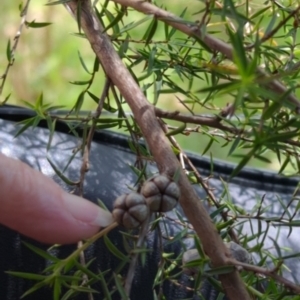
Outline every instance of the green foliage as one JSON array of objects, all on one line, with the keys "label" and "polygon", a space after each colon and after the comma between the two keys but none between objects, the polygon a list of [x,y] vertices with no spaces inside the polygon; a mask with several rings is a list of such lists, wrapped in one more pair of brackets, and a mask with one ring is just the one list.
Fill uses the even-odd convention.
[{"label": "green foliage", "polygon": [[[144,15],[108,1],[96,4],[95,12],[121,58],[149,101],[156,107],[169,110],[169,114],[160,116],[164,121],[166,134],[176,154],[183,154],[181,144],[192,145],[194,150],[210,157],[212,176],[216,150],[221,158],[234,159],[237,163],[231,177],[235,176],[246,166],[252,163],[261,166],[272,166],[280,174],[291,176],[299,175],[300,170],[299,149],[300,123],[297,103],[290,100],[292,93],[299,97],[300,48],[299,43],[299,10],[291,16],[297,7],[297,1],[264,1],[227,1],[194,1],[194,9],[185,8],[183,2],[166,1],[160,2],[168,10],[178,6],[176,23],[184,24],[199,31],[202,35],[209,34],[222,40],[233,48],[232,60],[220,51],[214,51],[198,36],[187,36],[154,14]],[[81,11],[79,1],[78,12],[75,18],[78,22],[73,27],[75,43],[84,43],[72,49],[72,70],[66,79],[55,74],[51,87],[36,91],[35,97],[21,97],[14,85],[11,93],[3,88],[9,73],[5,71],[0,89],[1,105],[13,98],[31,109],[37,114],[20,123],[23,127],[15,134],[17,136],[46,119],[50,132],[47,150],[49,155],[57,121],[65,121],[73,134],[78,136],[76,129],[80,127],[83,133],[81,144],[61,171],[47,155],[50,164],[58,176],[68,185],[77,186],[81,183],[72,181],[64,174],[77,153],[84,153],[89,146],[94,130],[113,129],[130,134],[129,145],[139,161],[141,156],[146,162],[129,167],[137,176],[137,187],[147,177],[146,170],[147,162],[154,161],[147,147],[139,143],[142,134],[123,97],[105,75],[98,60],[86,46],[87,42],[79,23]],[[96,238],[86,242],[82,247],[65,259],[59,260],[48,252],[26,244],[28,248],[51,263],[40,275],[17,272],[7,272],[12,275],[37,281],[23,296],[29,295],[45,285],[53,288],[53,299],[70,299],[80,293],[98,293],[91,286],[96,282],[101,282],[102,291],[109,300],[115,292],[123,299],[127,299],[123,278],[120,274],[133,255],[139,255],[143,264],[147,248],[137,246],[136,237],[130,233],[123,233],[124,247],[128,253],[123,253],[103,234],[104,243],[111,253],[121,261],[117,270],[100,270],[96,275],[88,268],[92,261],[83,266],[78,259],[81,250],[85,250]],[[242,232],[243,226],[248,225],[252,231],[250,236],[240,236],[240,244],[248,248],[259,255],[258,266],[265,266],[267,261],[272,261],[281,274],[286,259],[300,257],[299,253],[282,256],[282,250],[276,239],[272,239],[276,255],[263,247],[271,226],[278,228],[288,226],[291,231],[300,226],[298,218],[299,203],[296,191],[289,205],[277,198],[282,208],[282,216],[272,217],[269,206],[264,204],[264,197],[259,200],[251,212],[232,203],[226,181],[220,199],[214,199],[205,187],[202,178],[193,170],[187,174],[191,183],[201,185],[208,194],[207,198],[213,210],[210,216],[222,238],[231,240],[231,231]],[[182,228],[181,232],[169,238],[168,244],[179,242],[189,237],[193,237],[200,257],[186,266],[200,268],[194,286],[196,293],[204,278],[208,279],[222,295],[222,288],[214,275],[230,273],[234,266],[212,268],[200,242],[189,229],[189,222],[176,211],[177,219],[172,220]],[[243,272],[242,276],[248,288],[257,299],[291,299],[295,294],[273,278],[268,278],[268,285],[263,294],[257,286],[261,279],[252,272]],[[160,264],[153,286],[160,288],[165,281],[179,282],[182,254],[175,258],[173,253],[162,253]],[[16,47],[10,36],[5,48],[1,49],[6,62],[0,60],[1,66],[14,64]],[[59,20],[55,22],[24,22],[29,29],[50,30]],[[50,1],[47,9],[63,9],[62,4],[66,4],[71,0]],[[287,87],[285,93],[278,93],[271,85],[278,79]],[[158,224],[165,221],[165,215],[159,215],[150,225],[152,231],[159,228]],[[64,54],[57,65],[69,59],[69,55]],[[68,32],[60,29],[59,35],[64,39]],[[62,287],[67,287],[67,292],[62,295]],[[182,114],[187,118],[183,120],[179,118]],[[293,202],[297,208],[289,208]],[[67,106],[65,111],[57,110]],[[41,74],[38,80],[44,80]],[[88,279],[82,283],[85,275]],[[64,70],[59,65],[59,72]],[[99,88],[99,81],[104,87]],[[262,67],[265,73],[259,72]]]}]

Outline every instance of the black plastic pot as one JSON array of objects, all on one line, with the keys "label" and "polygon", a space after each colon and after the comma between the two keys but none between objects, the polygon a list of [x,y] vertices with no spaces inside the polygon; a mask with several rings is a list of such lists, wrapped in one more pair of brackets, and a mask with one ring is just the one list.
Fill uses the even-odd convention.
[{"label": "black plastic pot", "polygon": [[[101,199],[111,211],[114,199],[123,193],[128,191],[128,186],[133,186],[137,178],[129,166],[135,162],[135,156],[128,147],[128,137],[110,132],[96,132],[95,137],[91,150],[91,169],[86,175],[86,182],[84,188],[84,197],[94,202]],[[28,130],[17,138],[13,137],[21,127],[16,123],[34,114],[29,110],[8,106],[0,107],[0,152],[12,157],[18,158],[52,178],[68,191],[70,187],[60,180],[46,159],[46,149],[49,133],[45,123],[41,122],[38,128]],[[33,273],[39,273],[47,266],[48,262],[38,256],[20,242],[23,240],[44,249],[48,247],[29,239],[0,225],[0,299],[11,300],[17,300],[34,282],[10,276],[5,273],[6,270]],[[281,215],[281,206],[277,199],[277,194],[287,204],[290,200],[293,192],[298,183],[297,179],[289,179],[277,176],[271,172],[245,169],[235,178],[228,185],[232,201],[250,211],[256,203],[256,199],[265,195],[265,205],[269,203],[271,207],[268,214],[276,216]],[[153,250],[147,256],[146,264],[137,268],[132,290],[131,299],[153,299],[153,282],[157,271],[160,254],[159,239],[155,231],[147,239],[148,248]],[[80,139],[68,134],[68,127],[63,123],[58,123],[52,142],[52,146],[48,154],[57,166],[62,170],[72,154],[72,150],[79,144]],[[86,251],[86,261],[96,257],[91,267],[94,272],[108,270],[113,271],[121,262],[106,249],[102,239]],[[198,299],[184,287],[192,287],[193,283],[187,275],[181,274],[179,280],[182,284],[182,288],[167,280],[162,286],[167,299],[184,299],[188,298]],[[232,165],[220,162],[214,162],[214,178],[209,181],[217,197],[222,194],[224,187],[219,178],[228,179],[233,169]],[[291,248],[295,252],[300,250],[299,238],[294,231],[289,236],[289,228],[282,227],[277,241],[279,245]],[[210,162],[205,158],[191,154],[190,158],[203,176],[210,175]],[[78,177],[81,160],[78,155],[72,162],[67,170],[66,175],[75,181]],[[38,299],[48,300],[52,299],[52,289],[42,288],[26,298],[31,300]],[[164,245],[164,252],[174,253],[174,258],[178,256],[182,249],[181,242]],[[56,256],[62,258],[74,251],[75,245],[62,246],[53,252]],[[285,275],[300,280],[299,268],[295,261],[285,261],[292,272]],[[110,238],[119,249],[125,252],[120,234],[117,229],[109,234]],[[162,226],[165,235],[174,236],[180,229],[177,225],[167,221],[166,226]],[[205,299],[214,299],[216,293],[204,285],[203,295]],[[245,225],[242,231],[243,234],[251,233],[258,226],[257,222],[252,221],[252,228]],[[100,284],[93,287],[100,292],[94,295],[95,300],[103,299],[102,287]],[[268,235],[274,238],[278,232],[278,228],[271,228]],[[266,238],[265,247],[273,247],[273,240]],[[186,239],[185,244],[188,249],[193,247],[193,241]],[[194,187],[203,199],[205,195],[200,187]],[[86,294],[80,294],[76,299],[88,299]],[[149,171],[155,172],[155,165],[149,165]],[[120,299],[120,295],[113,295],[111,299]],[[253,246],[258,241],[252,241]]]}]

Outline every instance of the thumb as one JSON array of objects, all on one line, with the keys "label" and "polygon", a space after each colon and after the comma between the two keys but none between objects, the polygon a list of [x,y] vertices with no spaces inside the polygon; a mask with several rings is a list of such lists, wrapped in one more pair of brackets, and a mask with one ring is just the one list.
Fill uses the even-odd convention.
[{"label": "thumb", "polygon": [[47,243],[54,243],[63,244],[74,243],[82,239],[88,238],[95,234],[100,228],[107,226],[113,222],[112,215],[91,202],[79,197],[65,192],[52,180],[21,162],[7,157],[0,153],[0,223],[36,240]]}]

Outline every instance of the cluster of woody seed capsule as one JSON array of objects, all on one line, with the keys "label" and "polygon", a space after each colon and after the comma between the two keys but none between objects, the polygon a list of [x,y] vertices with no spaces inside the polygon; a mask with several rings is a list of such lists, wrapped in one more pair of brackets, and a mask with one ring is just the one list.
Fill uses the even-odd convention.
[{"label": "cluster of woody seed capsule", "polygon": [[142,187],[141,193],[131,192],[131,193],[122,195],[115,200],[114,207],[112,214],[117,223],[127,228],[135,228],[141,225],[147,218],[150,212],[166,212],[172,210],[176,205],[180,196],[180,191],[178,185],[173,180],[162,174],[158,174],[147,180]]}]

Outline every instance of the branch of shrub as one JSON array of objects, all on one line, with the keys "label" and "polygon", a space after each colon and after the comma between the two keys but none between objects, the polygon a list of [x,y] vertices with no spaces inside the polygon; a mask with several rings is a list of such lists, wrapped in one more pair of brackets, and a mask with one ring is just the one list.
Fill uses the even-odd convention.
[{"label": "branch of shrub", "polygon": [[[173,14],[162,9],[150,3],[145,1],[133,0],[110,0],[123,6],[124,6],[133,8],[138,11],[146,14],[151,15],[178,30],[188,35],[196,38],[200,40],[204,43],[214,52],[216,51],[221,53],[234,62],[233,48],[229,44],[210,35],[205,33],[196,23],[193,27],[189,23]],[[264,85],[274,92],[281,95],[287,93],[288,89],[278,80],[270,79],[270,81],[264,83]],[[289,102],[295,107],[295,111],[298,115],[300,112],[300,102],[296,96],[292,93],[288,93],[286,97]],[[267,79],[271,76],[262,68],[257,68],[256,72],[259,77],[263,77]],[[298,6],[297,10],[300,9]]]},{"label": "branch of shrub", "polygon": [[[99,100],[95,114],[93,115],[92,124],[89,130],[87,138],[83,142],[82,148],[83,152],[82,161],[80,169],[80,178],[78,186],[78,195],[83,198],[83,188],[85,176],[86,173],[89,169],[89,160],[91,144],[94,134],[96,126],[95,120],[99,118],[101,114],[104,102],[109,90],[110,84],[110,80],[106,79],[102,94]],[[79,256],[81,266],[86,266],[86,261],[84,252],[82,251]],[[83,278],[81,286],[85,286],[89,279],[88,274],[83,274]],[[81,240],[77,244],[77,248],[79,249],[82,247],[83,243]],[[93,300],[94,298],[92,293],[88,293],[88,299]]]},{"label": "branch of shrub", "polygon": [[227,263],[234,265],[238,267],[242,267],[245,270],[258,274],[264,275],[273,279],[282,284],[287,288],[293,291],[298,294],[300,294],[300,286],[297,285],[285,278],[277,274],[278,269],[278,265],[273,269],[269,270],[255,265],[244,263],[230,258]]},{"label": "branch of shrub", "polygon": [[[155,114],[154,107],[148,102],[143,93],[118,55],[109,39],[105,33],[103,28],[92,8],[90,1],[74,1],[66,2],[73,15],[81,27],[85,34],[87,39],[98,58],[106,74],[112,81],[119,90],[130,107],[137,122],[149,146],[160,172],[172,177],[180,169],[180,176],[178,183],[180,187],[181,193],[180,203],[187,217],[195,229],[200,239],[202,240],[205,253],[210,257],[213,265],[217,267],[226,265],[227,259],[230,255],[209,216],[187,178],[169,144],[167,139],[158,122]],[[241,278],[236,269],[228,274],[220,276],[221,281],[225,292],[230,299],[243,299],[248,300],[250,297]],[[80,13],[76,11],[78,7],[81,7]]]},{"label": "branch of shrub", "polygon": [[[202,187],[205,191],[208,197],[213,203],[217,209],[221,207],[220,206],[219,202],[216,198],[211,189],[208,185],[206,181],[202,177],[197,169],[186,154],[185,153],[176,140],[174,136],[169,136],[169,139],[173,146],[179,150],[183,157],[185,162],[189,166],[197,180],[197,181]],[[228,233],[230,237],[235,243],[239,244],[239,240],[233,228],[229,228]],[[228,221],[227,214],[226,212],[222,211],[220,214],[225,223],[226,222]],[[165,124],[161,124],[164,131],[166,133],[168,132],[168,128]],[[160,122],[163,123],[163,121]]]},{"label": "branch of shrub", "polygon": [[[180,121],[184,123],[197,124],[197,125],[206,126],[222,130],[222,131],[231,133],[234,135],[239,135],[242,140],[249,142],[254,142],[253,140],[240,135],[247,133],[246,129],[241,129],[224,125],[221,122],[222,118],[227,115],[220,112],[220,116],[213,116],[209,117],[209,116],[185,115],[177,111],[169,112],[156,107],[155,108],[155,112],[157,117],[169,119],[171,120]],[[298,147],[300,147],[300,142],[291,139],[287,139],[281,142]],[[192,130],[196,132],[198,130]]]},{"label": "branch of shrub", "polygon": [[179,121],[186,123],[196,124],[204,126],[207,126],[218,129],[238,135],[244,133],[244,130],[238,129],[236,128],[223,125],[220,121],[221,121],[220,117],[216,116],[208,117],[204,116],[190,115],[186,115],[182,114],[178,111],[174,111],[172,112],[163,110],[159,108],[155,107],[155,113],[157,117],[169,119]]},{"label": "branch of shrub", "polygon": [[0,76],[0,78],[2,82],[0,86],[0,97],[2,94],[3,90],[10,68],[13,66],[15,58],[15,54],[21,34],[26,23],[26,19],[29,5],[31,0],[27,0],[23,9],[21,13],[21,21],[17,32],[14,38],[14,42],[12,46],[12,47],[7,49],[7,55],[8,63],[5,71],[3,75]]},{"label": "branch of shrub", "polygon": [[[270,31],[262,37],[260,41],[259,40],[259,44],[261,44],[263,43],[274,36],[287,22],[290,19],[295,16],[296,16],[300,9],[300,6],[299,6],[294,10],[292,10],[288,16],[279,22],[279,23],[274,29]],[[255,47],[256,45],[254,44],[252,44],[244,48],[247,50],[249,50]]]}]

